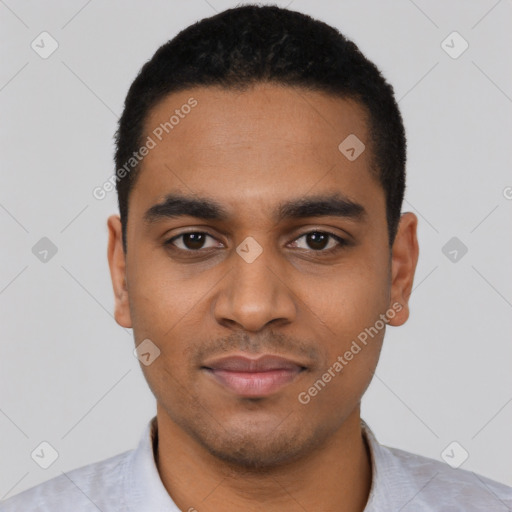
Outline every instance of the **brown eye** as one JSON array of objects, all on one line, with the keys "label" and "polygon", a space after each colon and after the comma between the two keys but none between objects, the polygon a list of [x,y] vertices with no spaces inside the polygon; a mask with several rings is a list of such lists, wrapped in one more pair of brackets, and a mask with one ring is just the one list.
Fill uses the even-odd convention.
[{"label": "brown eye", "polygon": [[316,250],[322,250],[326,247],[329,240],[330,236],[324,233],[317,232],[307,233],[306,238],[307,244],[312,248]]},{"label": "brown eye", "polygon": [[186,233],[183,233],[172,238],[166,241],[164,245],[171,245],[181,250],[186,251],[192,252],[210,248],[215,247],[215,245],[212,245],[205,247],[206,240],[210,238],[210,239],[214,240],[213,237],[206,233],[202,232],[190,232]]},{"label": "brown eye", "polygon": [[[312,231],[302,235],[294,242],[298,248],[309,249],[318,252],[329,252],[334,251],[348,244],[343,238],[328,232],[318,231]],[[304,238],[306,247],[301,247],[297,241]]]}]

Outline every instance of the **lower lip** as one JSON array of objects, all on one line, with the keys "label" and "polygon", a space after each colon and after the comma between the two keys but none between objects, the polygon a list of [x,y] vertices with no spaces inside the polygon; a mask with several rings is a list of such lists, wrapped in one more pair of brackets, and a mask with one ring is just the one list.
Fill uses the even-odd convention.
[{"label": "lower lip", "polygon": [[236,394],[245,397],[262,397],[270,395],[276,392],[281,388],[295,379],[298,374],[301,373],[301,369],[294,370],[284,369],[279,369],[261,372],[238,372],[232,371],[207,369],[208,373],[212,375],[215,380]]}]

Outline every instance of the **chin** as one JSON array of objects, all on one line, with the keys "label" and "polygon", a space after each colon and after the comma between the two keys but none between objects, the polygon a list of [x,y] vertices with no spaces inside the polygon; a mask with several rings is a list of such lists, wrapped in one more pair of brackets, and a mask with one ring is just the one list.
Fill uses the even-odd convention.
[{"label": "chin", "polygon": [[297,441],[291,438],[267,440],[263,441],[260,436],[246,436],[239,439],[235,439],[231,438],[223,440],[217,439],[214,444],[205,445],[212,455],[238,470],[255,471],[267,471],[290,463],[299,458],[303,448]]},{"label": "chin", "polygon": [[304,429],[304,425],[293,425],[287,424],[285,430],[284,423],[274,427],[264,424],[258,429],[257,425],[252,424],[243,428],[224,428],[203,430],[191,432],[196,439],[211,455],[224,462],[235,471],[259,472],[281,467],[290,464],[311,452],[327,438],[328,434],[320,430],[313,432],[308,432]]}]

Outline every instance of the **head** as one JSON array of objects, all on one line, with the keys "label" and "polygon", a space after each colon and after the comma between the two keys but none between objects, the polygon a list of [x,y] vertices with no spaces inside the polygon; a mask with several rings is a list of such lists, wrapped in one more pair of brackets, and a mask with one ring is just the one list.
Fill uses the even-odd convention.
[{"label": "head", "polygon": [[[148,338],[161,352],[143,371],[161,412],[213,455],[244,467],[267,467],[289,461],[324,443],[356,412],[377,363],[386,326],[405,323],[418,253],[415,215],[401,213],[405,182],[406,141],[402,119],[391,88],[373,63],[336,29],[302,14],[276,7],[242,6],[199,21],[162,46],[144,66],[130,88],[116,136],[117,187],[120,215],[109,218],[109,260],[116,301],[115,318],[120,325],[133,328],[136,346]],[[207,364],[218,357],[234,354],[277,354],[294,361],[302,369],[287,385],[265,396],[241,396],[213,379]]]}]

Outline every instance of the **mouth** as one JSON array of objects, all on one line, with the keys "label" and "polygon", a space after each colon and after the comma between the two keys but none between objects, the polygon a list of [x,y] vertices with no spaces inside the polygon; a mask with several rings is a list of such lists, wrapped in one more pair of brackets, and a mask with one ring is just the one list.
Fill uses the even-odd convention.
[{"label": "mouth", "polygon": [[264,355],[255,360],[244,356],[229,356],[206,363],[200,368],[222,386],[240,397],[255,398],[262,398],[276,393],[282,388],[296,379],[307,367],[298,362],[275,355]]}]

